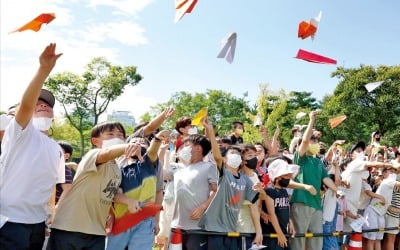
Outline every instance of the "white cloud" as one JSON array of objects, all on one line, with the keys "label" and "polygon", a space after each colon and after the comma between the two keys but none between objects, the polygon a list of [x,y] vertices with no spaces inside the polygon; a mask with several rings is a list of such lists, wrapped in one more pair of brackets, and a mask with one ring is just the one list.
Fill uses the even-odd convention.
[{"label": "white cloud", "polygon": [[[71,71],[78,74],[82,73],[86,64],[94,57],[104,57],[113,63],[118,64],[122,48],[118,46],[112,47],[108,45],[108,41],[115,41],[122,45],[142,45],[147,43],[143,28],[129,18],[119,17],[119,22],[114,21],[108,22],[99,22],[99,20],[93,20],[90,10],[79,12],[79,16],[75,16],[74,9],[80,1],[44,0],[40,1],[22,0],[15,0],[11,1],[2,1],[0,11],[0,21],[2,25],[0,32],[1,45],[0,104],[0,111],[5,109],[20,99],[23,91],[31,79],[38,65],[38,56],[46,45],[51,42],[57,42],[57,51],[63,53],[52,73]],[[41,13],[47,13],[54,12],[57,17],[48,26],[43,25],[39,32],[27,31],[9,34],[8,32],[25,24]],[[147,0],[133,1],[97,1],[91,0],[89,4],[93,7],[100,5],[113,6],[118,10],[123,9],[130,13],[138,13],[152,1]],[[152,103],[147,98],[143,103]],[[83,3],[80,8],[85,8]]]},{"label": "white cloud", "polygon": [[89,0],[89,2],[88,6],[91,7],[95,8],[99,6],[108,6],[116,8],[118,11],[112,13],[119,14],[136,14],[141,11],[152,2],[154,1],[152,0],[119,0],[121,1],[115,0]]}]

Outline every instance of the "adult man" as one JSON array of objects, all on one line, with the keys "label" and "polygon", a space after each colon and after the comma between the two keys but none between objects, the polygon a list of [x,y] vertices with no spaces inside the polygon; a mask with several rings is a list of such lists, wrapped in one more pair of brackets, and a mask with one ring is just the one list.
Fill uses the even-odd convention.
[{"label": "adult man", "polygon": [[[202,160],[208,154],[211,149],[211,143],[206,137],[199,135],[190,135],[185,141],[179,156],[185,161],[190,162],[189,165],[174,174],[174,186],[176,207],[171,225],[172,228],[179,228],[187,230],[196,229],[201,229],[198,225],[199,219],[204,213],[211,201],[217,188],[217,172],[216,165]],[[203,235],[193,235],[183,234],[183,249],[197,250],[198,249],[207,249],[207,236]]]},{"label": "adult man", "polygon": [[42,89],[43,84],[61,54],[55,54],[56,44],[49,44],[39,57],[40,66],[36,74],[26,89],[23,95],[15,116],[6,129],[2,144],[4,150],[0,160],[0,215],[5,216],[9,219],[0,230],[0,245],[2,249],[42,249],[45,236],[46,205],[56,184],[64,182],[64,162],[60,146],[46,135],[51,125],[53,117],[53,107],[56,100],[50,91]]},{"label": "adult man", "polygon": [[[312,111],[309,116],[310,118],[309,123],[305,132],[298,150],[295,154],[294,163],[300,166],[299,172],[295,179],[296,182],[312,185],[317,190],[321,190],[321,182],[329,188],[336,192],[337,188],[326,171],[321,160],[315,157],[319,150],[318,138],[313,133],[313,127],[317,113],[316,111]],[[323,223],[322,216],[321,198],[319,194],[313,195],[304,190],[299,190],[295,189],[291,198],[292,208],[292,215],[295,231],[299,233],[313,232],[314,233],[322,233],[323,229],[322,228]],[[303,250],[307,244],[308,249],[322,249],[322,237],[314,237],[306,240],[305,238],[296,238],[292,240],[291,247],[295,250]]]}]

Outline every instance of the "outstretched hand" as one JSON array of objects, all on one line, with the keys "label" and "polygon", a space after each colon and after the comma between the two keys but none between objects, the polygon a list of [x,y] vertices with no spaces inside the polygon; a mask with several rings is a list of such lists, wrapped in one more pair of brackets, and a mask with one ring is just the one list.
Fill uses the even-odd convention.
[{"label": "outstretched hand", "polygon": [[55,66],[57,60],[62,54],[63,53],[56,54],[55,52],[56,48],[56,44],[54,43],[50,43],[44,50],[41,55],[40,54],[39,60],[41,67],[44,67],[50,70]]}]

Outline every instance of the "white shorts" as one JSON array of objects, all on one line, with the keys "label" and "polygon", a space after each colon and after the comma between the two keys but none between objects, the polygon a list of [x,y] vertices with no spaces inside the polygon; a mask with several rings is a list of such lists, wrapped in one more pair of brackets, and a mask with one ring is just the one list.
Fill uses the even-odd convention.
[{"label": "white shorts", "polygon": [[[367,218],[367,222],[363,225],[363,230],[372,229],[384,228],[385,226],[385,219],[383,215],[379,215],[376,211],[369,206],[365,209],[365,211],[363,217]],[[383,238],[384,233],[383,231],[381,232],[371,232],[363,233],[363,237],[372,240],[382,240]]]},{"label": "white shorts", "polygon": [[[398,228],[400,224],[400,218],[397,218],[387,214],[385,214],[385,228],[397,227]],[[385,231],[385,233],[398,235],[399,231],[398,229],[396,230]]]}]

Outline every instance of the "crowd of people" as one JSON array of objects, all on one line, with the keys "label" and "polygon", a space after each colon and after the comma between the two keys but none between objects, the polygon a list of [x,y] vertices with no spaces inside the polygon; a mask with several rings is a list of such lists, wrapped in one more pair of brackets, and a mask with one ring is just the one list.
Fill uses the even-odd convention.
[{"label": "crowd of people", "polygon": [[[164,122],[173,116],[175,108],[169,107],[149,122],[138,125],[132,135],[128,135],[120,122],[102,122],[92,128],[90,138],[93,147],[78,164],[69,162],[74,148],[66,141],[56,142],[47,135],[54,117],[53,108],[56,100],[50,91],[43,89],[43,84],[61,55],[56,53],[56,44],[49,44],[39,57],[40,67],[25,91],[18,105],[11,108],[1,119],[0,194],[0,249],[152,249],[154,245],[162,249],[181,244],[182,249],[266,249],[320,250],[345,249],[349,243],[348,237],[287,237],[294,234],[315,233],[350,232],[354,230],[354,221],[365,219],[362,229],[395,228],[399,226],[400,218],[400,148],[380,144],[381,132],[372,132],[370,143],[358,142],[346,150],[344,140],[338,140],[328,147],[323,142],[323,134],[313,128],[318,111],[310,112],[308,126],[293,128],[293,140],[287,149],[280,148],[278,127],[272,138],[261,125],[262,143],[248,144],[242,137],[244,126],[239,120],[232,124],[232,134],[218,135],[209,119],[205,116],[197,128],[188,116],[177,118],[174,132],[161,129]],[[398,229],[363,233],[364,249],[395,249]],[[228,237],[227,232],[242,232],[247,237]],[[182,243],[170,239],[177,232],[182,235]],[[277,234],[276,238],[268,237],[269,234]]]}]

